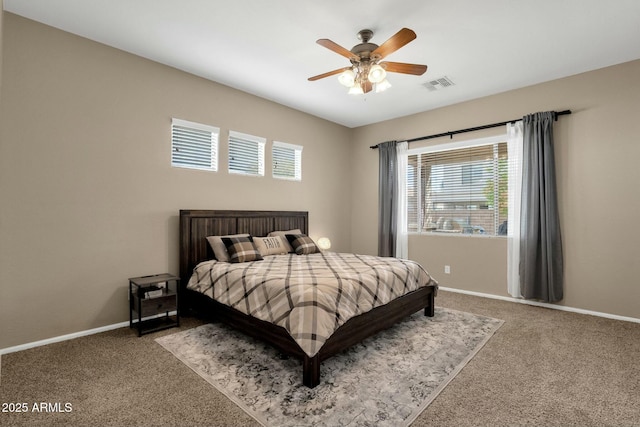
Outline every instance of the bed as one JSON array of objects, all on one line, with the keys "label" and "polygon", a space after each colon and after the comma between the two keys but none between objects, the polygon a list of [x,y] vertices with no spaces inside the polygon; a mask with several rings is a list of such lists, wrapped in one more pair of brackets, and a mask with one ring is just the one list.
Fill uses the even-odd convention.
[{"label": "bed", "polygon": [[[323,338],[316,348],[304,341],[296,334],[290,333],[290,325],[262,316],[265,320],[258,317],[258,313],[237,305],[233,308],[213,298],[193,283],[213,275],[214,268],[234,268],[239,266],[212,261],[215,257],[207,240],[208,236],[221,236],[245,233],[254,236],[265,236],[273,231],[299,229],[303,235],[308,235],[308,212],[297,211],[180,210],[180,272],[181,282],[179,299],[182,313],[191,313],[228,324],[250,336],[264,340],[286,355],[301,358],[303,367],[303,384],[312,388],[320,384],[320,370],[321,362],[372,335],[391,326],[410,314],[423,310],[426,316],[433,316],[437,283],[425,272],[419,279],[422,283],[416,288],[362,313],[341,321],[331,333]],[[395,259],[362,256],[351,254],[337,254],[327,253],[308,255],[277,255],[264,260],[244,264],[247,271],[251,268],[263,268],[275,270],[278,263],[288,266],[306,264],[319,264],[319,268],[335,272],[334,262],[364,262],[365,266],[353,267],[348,263],[350,269],[379,269],[375,271],[393,271],[386,263],[391,263]],[[226,270],[220,277],[231,274]],[[217,276],[213,282],[218,283]]]}]

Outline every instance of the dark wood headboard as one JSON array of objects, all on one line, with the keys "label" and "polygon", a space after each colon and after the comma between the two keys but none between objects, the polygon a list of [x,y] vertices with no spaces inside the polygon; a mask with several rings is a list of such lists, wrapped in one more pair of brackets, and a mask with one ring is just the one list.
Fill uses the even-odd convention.
[{"label": "dark wood headboard", "polygon": [[180,210],[180,274],[182,285],[186,286],[194,268],[199,263],[213,258],[213,253],[206,240],[207,236],[247,233],[253,236],[265,236],[272,231],[281,230],[300,229],[303,233],[308,234],[308,211],[260,211],[228,210]]}]

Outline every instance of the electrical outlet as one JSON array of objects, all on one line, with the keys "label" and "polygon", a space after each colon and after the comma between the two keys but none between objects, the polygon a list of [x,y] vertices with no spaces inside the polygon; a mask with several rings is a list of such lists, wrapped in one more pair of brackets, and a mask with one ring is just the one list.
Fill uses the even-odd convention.
[{"label": "electrical outlet", "polygon": [[444,273],[446,274],[450,274],[451,272],[450,266],[449,265],[445,265],[444,268]]}]

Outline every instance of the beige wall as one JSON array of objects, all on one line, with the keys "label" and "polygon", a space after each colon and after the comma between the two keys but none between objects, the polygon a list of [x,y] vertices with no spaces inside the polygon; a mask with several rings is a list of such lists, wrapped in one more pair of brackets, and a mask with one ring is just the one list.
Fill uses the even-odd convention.
[{"label": "beige wall", "polygon": [[2,79],[2,68],[3,48],[3,22],[4,18],[3,5],[3,0],[0,0],[0,95],[1,97]]},{"label": "beige wall", "polygon": [[[178,273],[178,209],[240,209],[309,210],[311,236],[330,236],[335,250],[350,250],[350,208],[348,151],[350,130],[338,125],[123,52],[7,13],[4,17],[4,85],[0,114],[3,122],[0,137],[0,349],[12,346],[128,320],[127,295],[128,277],[163,272]],[[273,140],[303,145],[303,182],[290,182],[271,178],[269,164],[264,178],[230,176],[226,171],[226,145],[221,143],[220,172],[212,173],[170,167],[170,125],[172,117],[219,126],[223,142],[231,129],[268,138],[268,148]]]},{"label": "beige wall", "polygon": [[[640,244],[640,192],[637,187],[640,180],[640,145],[637,140],[640,133],[640,60],[603,69],[356,129],[351,150],[358,171],[352,179],[352,251],[367,253],[376,253],[377,191],[377,153],[368,146],[388,140],[410,138],[518,118],[525,114],[538,111],[571,109],[574,114],[560,117],[555,124],[555,136],[560,215],[564,245],[565,279],[565,298],[562,304],[572,307],[618,315],[640,318],[640,263],[638,259]],[[445,286],[466,290],[506,296],[506,243],[500,238],[411,235],[409,250],[410,257],[422,263]],[[468,139],[503,132],[500,128],[487,131],[458,135],[454,140]],[[444,275],[444,265],[451,265],[451,275]],[[428,140],[433,145],[450,139]],[[427,92],[421,96],[438,96]]]}]

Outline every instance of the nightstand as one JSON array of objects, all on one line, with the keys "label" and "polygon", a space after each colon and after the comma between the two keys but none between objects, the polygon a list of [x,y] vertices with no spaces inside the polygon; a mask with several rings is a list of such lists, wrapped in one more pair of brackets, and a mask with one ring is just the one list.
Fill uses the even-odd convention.
[{"label": "nightstand", "polygon": [[[129,278],[129,288],[130,328],[134,328],[134,320],[136,320],[135,326],[139,336],[156,331],[179,326],[178,292],[180,281],[180,277],[165,273],[153,275]],[[170,315],[171,311],[176,313]]]}]

